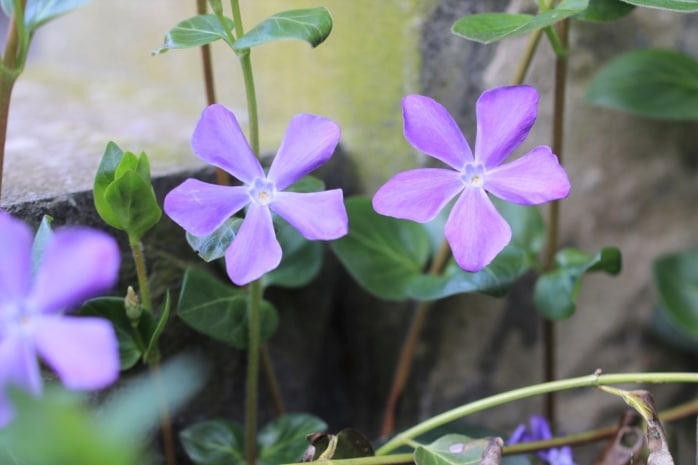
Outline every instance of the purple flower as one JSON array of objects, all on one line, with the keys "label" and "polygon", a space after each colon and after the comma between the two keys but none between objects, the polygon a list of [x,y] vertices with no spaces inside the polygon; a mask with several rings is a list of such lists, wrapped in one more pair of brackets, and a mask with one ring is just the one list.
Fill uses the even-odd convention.
[{"label": "purple flower", "polygon": [[377,191],[373,199],[373,207],[379,214],[421,222],[431,221],[454,197],[459,196],[445,224],[445,235],[457,264],[466,271],[476,272],[487,266],[511,240],[511,228],[496,210],[487,193],[516,204],[534,205],[566,197],[571,189],[568,177],[549,147],[540,145],[518,159],[505,164],[501,164],[525,139],[536,119],[538,98],[535,88],[528,86],[508,86],[485,91],[477,101],[477,135],[474,153],[456,123],[444,107],[432,99],[424,96],[410,95],[403,99],[404,132],[407,140],[413,147],[443,162],[451,168],[421,168],[398,173]]},{"label": "purple flower", "polygon": [[214,104],[204,110],[193,134],[191,144],[196,155],[203,160],[226,171],[242,182],[243,186],[224,186],[208,184],[195,179],[189,179],[171,191],[165,198],[164,209],[172,219],[194,236],[205,236],[213,232],[229,218],[247,206],[245,218],[237,234],[225,254],[227,271],[232,282],[243,286],[279,266],[282,251],[274,231],[272,212],[279,215],[309,240],[332,240],[347,234],[348,222],[341,189],[320,192],[302,193],[283,191],[295,182],[327,161],[333,152],[340,138],[340,128],[331,120],[318,116],[306,114],[297,115],[292,119],[276,156],[266,174],[249,146],[233,113],[221,105]]},{"label": "purple flower", "polygon": [[[530,429],[526,429],[526,425],[522,424],[517,427],[508,440],[507,445],[516,444],[525,442],[542,441],[552,439],[552,434],[548,423],[542,416],[534,415],[529,418]],[[537,452],[537,455],[551,465],[575,465],[570,446],[563,446],[558,448],[553,448]]]},{"label": "purple flower", "polygon": [[64,312],[112,287],[116,281],[120,260],[120,253],[114,240],[104,233],[80,227],[65,228],[54,233],[46,244],[39,266],[32,275],[32,233],[27,225],[0,210],[0,426],[7,424],[15,414],[5,391],[9,385],[18,387],[36,395],[41,395],[42,384],[37,355],[56,372],[65,386],[71,389],[99,389],[113,382],[119,373],[118,345],[112,325],[103,318],[65,316]]}]

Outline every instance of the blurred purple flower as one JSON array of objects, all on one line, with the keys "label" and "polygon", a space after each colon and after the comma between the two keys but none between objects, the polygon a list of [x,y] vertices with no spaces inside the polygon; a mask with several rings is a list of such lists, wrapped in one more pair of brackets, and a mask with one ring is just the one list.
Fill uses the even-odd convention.
[{"label": "blurred purple flower", "polygon": [[340,130],[335,122],[319,116],[300,113],[292,119],[267,175],[249,146],[233,113],[221,105],[214,104],[204,110],[193,134],[191,144],[196,155],[203,160],[226,171],[242,182],[244,186],[220,186],[189,179],[171,191],[165,198],[164,209],[171,218],[188,232],[196,236],[210,235],[229,218],[247,206],[247,210],[243,223],[225,254],[227,271],[232,283],[243,285],[255,280],[278,266],[281,260],[282,250],[276,237],[272,220],[272,212],[277,214],[310,240],[333,240],[345,235],[348,229],[348,221],[341,189],[320,192],[302,193],[283,191],[295,182],[323,164],[330,158],[339,140]]},{"label": "blurred purple flower", "polygon": [[[543,417],[536,415],[532,415],[529,420],[530,429],[527,429],[525,424],[519,425],[511,435],[507,442],[508,445],[527,442],[542,441],[552,439],[552,435],[550,427],[547,421]],[[571,448],[567,446],[558,447],[536,452],[539,457],[551,465],[576,465],[573,458]]]},{"label": "blurred purple flower", "polygon": [[119,358],[118,345],[112,325],[103,318],[65,316],[64,312],[82,304],[85,300],[111,288],[116,281],[120,262],[120,254],[115,241],[104,233],[84,228],[74,227],[57,230],[47,242],[39,266],[32,276],[32,235],[30,227],[0,210],[0,426],[7,424],[15,414],[6,392],[7,386],[15,386],[36,395],[42,393],[42,383],[37,356],[56,372],[63,384],[70,389],[97,389],[107,386],[117,378],[119,371]]},{"label": "blurred purple flower", "polygon": [[569,179],[549,147],[540,145],[521,157],[506,164],[501,164],[526,138],[535,121],[537,113],[538,94],[535,88],[528,86],[507,86],[485,91],[476,102],[477,130],[475,148],[473,152],[458,126],[446,109],[433,99],[418,95],[409,95],[403,99],[404,132],[407,140],[413,147],[443,162],[451,168],[421,168],[398,173],[377,191],[373,199],[374,209],[380,214],[420,222],[430,222],[454,197],[459,196],[446,222],[445,235],[458,265],[466,271],[476,272],[486,267],[511,240],[511,229],[489,199],[487,192],[509,202],[525,205],[534,205],[566,197],[570,190]]}]

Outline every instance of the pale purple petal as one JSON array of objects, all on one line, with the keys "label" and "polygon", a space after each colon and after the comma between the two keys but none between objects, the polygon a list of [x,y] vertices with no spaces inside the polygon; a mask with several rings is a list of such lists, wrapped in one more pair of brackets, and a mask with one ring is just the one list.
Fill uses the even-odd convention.
[{"label": "pale purple petal", "polygon": [[473,162],[473,155],[470,147],[457,124],[445,107],[431,98],[419,95],[408,95],[403,100],[404,135],[407,140],[413,147],[443,162],[457,170],[461,169],[467,162]]},{"label": "pale purple petal", "polygon": [[508,445],[518,444],[523,442],[527,442],[531,440],[530,436],[524,424],[520,424],[509,437],[506,443]]},{"label": "pale purple petal", "polygon": [[399,173],[378,189],[372,200],[374,210],[383,215],[424,223],[434,219],[450,200],[458,194],[464,187],[459,172],[448,169],[430,168],[424,168],[405,171]]},{"label": "pale purple petal", "polygon": [[192,149],[198,157],[210,164],[226,171],[244,183],[249,185],[255,177],[263,177],[264,173],[262,167],[252,151],[244,135],[234,114],[221,104],[214,104],[204,109],[192,136],[191,143]]},{"label": "pale purple petal", "polygon": [[571,186],[567,175],[557,158],[548,146],[540,146],[523,156],[511,162],[499,166],[487,172],[486,178],[485,189],[492,194],[504,200],[521,205],[535,205],[563,198],[569,194]]},{"label": "pale purple petal", "polygon": [[0,346],[0,427],[6,425],[14,416],[15,411],[7,394],[7,390],[9,386],[22,389],[36,395],[40,395],[42,388],[42,382],[34,347],[30,338],[18,331],[14,331],[10,334],[4,335]]},{"label": "pale purple petal", "polygon": [[287,192],[280,192],[276,194],[274,201],[270,204],[270,208],[300,232],[308,240],[333,240],[345,235],[348,230],[348,220],[341,189],[328,190],[330,191],[305,193]]},{"label": "pale purple petal", "polygon": [[188,179],[167,194],[164,201],[164,210],[168,216],[185,230],[196,236],[205,236],[213,232],[219,227],[230,217],[242,209],[250,200],[247,188],[242,186],[224,186],[206,183],[195,179]]},{"label": "pale purple petal", "polygon": [[243,222],[231,245],[225,253],[227,272],[232,282],[241,286],[259,278],[264,274],[276,268],[281,261],[282,251],[279,243],[276,237],[272,221],[271,213],[268,208],[251,203]]},{"label": "pale purple petal", "polygon": [[483,92],[477,102],[477,131],[475,147],[475,159],[489,168],[495,167],[501,163],[524,141],[535,121],[537,115],[538,93],[534,87],[523,85],[500,87]]},{"label": "pale purple petal", "polygon": [[33,288],[26,302],[27,308],[36,312],[47,313],[73,309],[89,298],[97,296],[101,293],[110,290],[116,282],[121,258],[119,249],[115,240],[110,236],[100,231],[78,227],[72,227],[57,231],[46,245],[40,265],[36,274]]},{"label": "pale purple petal", "polygon": [[65,386],[71,389],[99,389],[107,386],[117,379],[119,371],[119,359],[118,344],[112,325],[105,319],[93,317],[68,317],[55,315],[37,318],[35,337],[36,348],[42,358],[58,375]]},{"label": "pale purple petal", "polygon": [[334,122],[324,117],[307,114],[300,114],[293,117],[286,131],[284,138],[270,167],[268,175],[268,179],[274,182],[279,191],[283,190],[301,178],[325,163],[332,155],[339,141],[340,135],[340,127]]},{"label": "pale purple petal", "polygon": [[0,303],[20,300],[28,294],[31,283],[31,250],[33,239],[30,228],[23,222],[0,210]]},{"label": "pale purple petal", "polygon": [[468,272],[477,272],[485,268],[510,241],[511,237],[511,230],[508,224],[497,211],[483,189],[467,188],[463,192],[450,213],[445,228],[445,236],[452,250],[454,258],[459,266]]}]

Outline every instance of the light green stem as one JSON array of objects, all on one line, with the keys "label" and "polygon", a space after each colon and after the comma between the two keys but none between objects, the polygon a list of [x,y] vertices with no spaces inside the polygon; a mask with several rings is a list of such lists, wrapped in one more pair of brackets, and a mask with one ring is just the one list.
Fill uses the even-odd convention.
[{"label": "light green stem", "polygon": [[376,451],[376,455],[384,455],[389,453],[419,436],[427,432],[471,414],[514,401],[547,393],[577,388],[628,383],[664,383],[669,382],[698,383],[698,373],[691,373],[679,372],[677,373],[641,373],[593,375],[554,381],[512,390],[475,401],[453,409],[431,418],[395,436]]},{"label": "light green stem", "polygon": [[140,299],[142,308],[146,311],[152,313],[152,305],[150,297],[149,285],[148,284],[146,267],[142,244],[139,238],[129,235],[129,242],[132,252],[134,260],[139,288]]}]

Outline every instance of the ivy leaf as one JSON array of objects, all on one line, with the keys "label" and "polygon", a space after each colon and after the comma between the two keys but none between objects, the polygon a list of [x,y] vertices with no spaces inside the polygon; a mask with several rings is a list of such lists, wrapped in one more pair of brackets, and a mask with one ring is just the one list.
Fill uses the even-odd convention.
[{"label": "ivy leaf", "polygon": [[614,275],[619,273],[621,269],[621,253],[617,248],[609,247],[592,256],[585,252],[574,249],[564,249],[558,252],[555,259],[557,267],[552,271],[542,274],[539,278],[534,288],[534,301],[537,309],[543,316],[552,320],[564,319],[572,315],[576,308],[576,299],[581,289],[583,274],[601,271]]},{"label": "ivy leaf", "polygon": [[[240,349],[246,349],[249,343],[248,298],[247,294],[240,289],[223,283],[201,270],[191,267],[186,270],[183,280],[177,312],[184,322],[194,329],[214,339]],[[268,301],[262,301],[260,337],[263,342],[273,335],[278,325],[278,316],[274,307]]]},{"label": "ivy leaf", "polygon": [[606,66],[596,75],[587,91],[585,99],[589,102],[597,105],[616,109],[646,117],[667,120],[698,120],[698,61],[691,57],[678,51],[657,49],[647,49],[628,52],[618,57]]},{"label": "ivy leaf", "polygon": [[452,33],[463,38],[485,44],[492,43],[510,37],[526,33],[551,26],[560,21],[583,11],[589,6],[589,0],[564,0],[553,8],[534,15],[501,13],[485,13],[466,16],[456,21],[452,27]]},{"label": "ivy leaf", "polygon": [[264,20],[234,42],[233,48],[238,51],[244,50],[259,45],[278,40],[291,39],[299,39],[308,42],[312,47],[316,47],[328,37],[332,29],[332,18],[328,10],[323,7],[291,10],[275,14]]},{"label": "ivy leaf", "polygon": [[242,429],[238,424],[225,420],[206,420],[192,425],[181,431],[179,436],[186,453],[193,462],[198,465],[242,465],[246,463],[244,451],[244,434]]},{"label": "ivy leaf", "polygon": [[414,453],[414,460],[416,465],[496,465],[500,464],[503,443],[501,438],[492,438],[472,439],[466,436],[458,434],[448,434],[425,446],[418,446]]},{"label": "ivy leaf", "polygon": [[227,43],[232,46],[228,34],[233,28],[233,20],[223,17],[224,24],[223,25],[216,15],[209,14],[195,16],[179,23],[167,32],[162,45],[151,53],[156,54],[163,53],[171,49],[177,49],[197,47],[222,39]]},{"label": "ivy leaf", "polygon": [[694,338],[698,338],[698,249],[664,256],[655,261],[652,269],[654,284],[657,291],[660,304],[660,310],[667,315],[671,321]]},{"label": "ivy leaf", "polygon": [[297,462],[303,454],[306,447],[306,436],[314,432],[324,430],[328,427],[325,422],[318,418],[307,414],[287,414],[277,418],[263,427],[257,437],[259,448],[258,465],[272,465]]},{"label": "ivy leaf", "polygon": [[693,12],[698,11],[698,1],[694,0],[621,0],[630,4],[643,7],[660,9],[678,12]]}]

